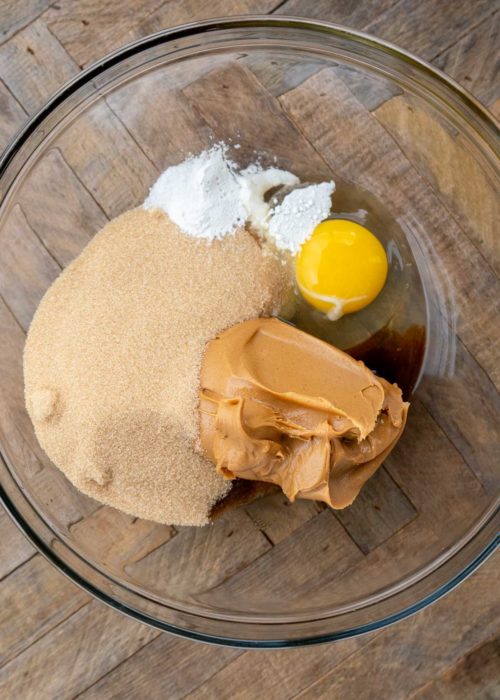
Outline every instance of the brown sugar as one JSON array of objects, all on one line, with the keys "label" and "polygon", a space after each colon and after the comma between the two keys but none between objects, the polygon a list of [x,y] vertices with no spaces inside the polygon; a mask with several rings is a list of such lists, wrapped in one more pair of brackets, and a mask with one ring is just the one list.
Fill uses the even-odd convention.
[{"label": "brown sugar", "polygon": [[39,441],[49,456],[78,488],[100,501],[142,518],[178,525],[205,525],[213,504],[226,494],[230,485],[198,451],[198,403],[200,366],[206,343],[223,330],[243,320],[277,312],[287,299],[289,271],[245,229],[211,243],[184,235],[162,212],[135,209],[111,221],[52,285],[39,306],[29,331],[24,358],[26,401]]}]

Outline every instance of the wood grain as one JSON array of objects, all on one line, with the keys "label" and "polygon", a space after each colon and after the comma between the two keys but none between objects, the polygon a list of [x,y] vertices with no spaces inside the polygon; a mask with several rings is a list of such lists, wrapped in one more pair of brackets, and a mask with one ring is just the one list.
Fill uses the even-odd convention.
[{"label": "wood grain", "polygon": [[[139,85],[135,82],[120,88],[109,97],[107,101],[114,113],[126,127],[144,153],[160,172],[170,165],[178,163],[190,154],[201,151],[210,144],[210,130],[207,125],[192,108],[173,80],[167,80],[162,72],[153,73],[144,76]],[[155,108],[161,116],[157,119],[145,119],[141,111],[136,108],[141,99],[150,100],[151,94],[155,94]],[[182,123],[182,129],[177,128]]]},{"label": "wood grain", "polygon": [[375,111],[375,115],[394,139],[419,173],[427,180],[459,225],[465,231],[494,269],[500,275],[500,243],[496,224],[500,218],[500,205],[494,183],[485,168],[470,154],[469,146],[463,137],[442,124],[439,115],[425,110],[410,97],[391,99]]},{"label": "wood grain", "polygon": [[136,579],[162,594],[174,597],[186,595],[200,598],[199,593],[209,589],[235,574],[270,549],[271,545],[242,509],[237,509],[226,514],[206,529],[182,527],[174,538],[139,561],[126,567],[126,572],[132,581]]},{"label": "wood grain", "polygon": [[281,650],[263,654],[258,651],[248,651],[240,655],[193,692],[185,696],[191,700],[210,700],[214,698],[222,700],[256,700],[264,697],[276,700],[287,700],[294,697],[304,688],[313,683],[324,674],[326,669],[332,669],[352,654],[362,650],[370,638],[366,637],[357,637],[337,644],[318,646],[313,649],[306,648]]},{"label": "wood grain", "polygon": [[0,28],[0,43],[5,41],[15,34],[19,30],[32,22],[48,7],[50,0],[26,0],[22,2],[18,0],[3,0],[1,12],[2,12],[2,22]]},{"label": "wood grain", "polygon": [[456,698],[475,698],[479,700],[494,700],[500,696],[500,637],[494,637],[467,654],[464,658],[410,696],[411,700],[456,700]]},{"label": "wood grain", "polygon": [[[0,671],[1,697],[30,698],[138,698],[289,698],[293,697],[392,698],[492,698],[498,695],[498,643],[493,636],[497,619],[498,559],[489,562],[457,590],[417,616],[383,632],[327,646],[260,653],[203,646],[153,632],[92,601],[53,571],[2,513],[0,517],[0,568],[2,605],[0,616],[2,652],[11,659]],[[0,284],[13,306],[0,302],[0,443],[6,460],[23,467],[42,508],[58,503],[58,526],[82,539],[92,531],[110,568],[150,566],[153,577],[162,574],[163,549],[181,558],[173,546],[180,535],[149,523],[118,515],[76,492],[38,449],[18,391],[24,334],[13,312],[25,328],[50,265],[41,249],[46,248],[61,266],[66,265],[107,218],[137,203],[158,170],[217,130],[217,98],[207,107],[205,90],[217,90],[228,99],[215,66],[213,76],[192,75],[193,89],[180,82],[157,94],[164,121],[143,126],[133,106],[134,89],[123,87],[77,130],[69,130],[63,150],[52,150],[36,177],[28,182],[14,220],[17,242],[6,256],[18,255],[26,271],[29,257],[39,261],[33,281],[25,275],[26,301],[12,291],[0,268]],[[28,115],[83,66],[125,42],[178,23],[217,15],[275,11],[344,23],[397,42],[448,71],[500,115],[496,77],[498,58],[496,4],[481,0],[475,3],[402,0],[315,0],[215,0],[210,4],[192,0],[112,0],[104,5],[91,0],[37,0],[3,0],[0,25],[0,148],[4,147]],[[470,489],[470,509],[482,501],[482,488],[495,482],[491,469],[497,449],[498,406],[493,399],[494,344],[486,343],[486,358],[469,339],[482,328],[480,322],[458,343],[455,372],[468,386],[423,385],[412,440],[422,438],[416,452],[402,442],[400,457],[407,459],[407,469],[392,461],[364,493],[363,514],[378,521],[370,527],[361,516],[345,523],[349,537],[329,513],[307,502],[288,507],[277,494],[249,506],[237,522],[253,522],[251,538],[240,536],[239,565],[259,568],[259,556],[296,556],[294,541],[303,531],[325,535],[319,524],[326,520],[339,540],[348,570],[335,578],[340,597],[344,583],[384,570],[389,580],[402,573],[400,554],[411,540],[416,563],[420,548],[438,547],[443,536],[432,525],[439,513],[431,495],[447,480],[458,478],[464,494]],[[332,71],[341,90],[347,86],[357,103],[352,117],[363,119],[370,148],[364,151],[372,177],[378,177],[374,162],[378,158],[398,175],[408,177],[387,141],[387,132],[437,199],[420,192],[411,202],[416,207],[437,206],[443,216],[430,218],[433,237],[447,214],[492,266],[496,240],[486,208],[478,205],[474,183],[485,177],[469,160],[466,147],[459,163],[444,157],[457,142],[456,135],[440,128],[424,114],[410,119],[401,100],[383,84],[368,93],[360,75],[339,67]],[[332,152],[319,157],[307,142],[305,118],[288,112],[287,99],[309,89],[317,68],[313,61],[299,72],[291,61],[284,69],[250,60],[234,76],[232,108],[247,134],[248,150],[261,143],[259,131],[238,102],[259,94],[259,107],[280,126],[266,146],[274,154],[273,137],[284,150],[297,139],[299,167],[325,174],[340,166]],[[430,450],[438,450],[445,477],[432,469],[422,491],[418,472]],[[395,481],[400,486],[394,511],[377,511],[379,491],[389,495]],[[484,268],[470,244],[461,242],[457,255],[471,256],[478,276]],[[453,494],[446,506],[452,532],[460,522]],[[102,162],[91,162],[84,153],[102,145]],[[177,118],[190,126],[185,133],[171,132]],[[212,547],[225,547],[224,537],[216,535]],[[118,152],[126,154],[115,169],[112,163]],[[468,412],[474,415],[476,431],[466,419]],[[484,288],[471,298],[478,305]],[[341,150],[342,172],[349,166]],[[320,578],[330,573],[320,565]]]},{"label": "wood grain", "polygon": [[45,455],[34,435],[31,423],[26,413],[24,402],[22,372],[22,356],[25,338],[24,332],[8,307],[0,296],[0,376],[2,380],[0,387],[0,432],[2,448],[2,452],[11,463],[22,465],[26,474],[33,475],[41,470],[43,464],[48,464],[48,459]]},{"label": "wood grain", "polygon": [[[161,634],[93,601],[82,608],[49,634],[44,636],[0,669],[0,695],[7,698],[16,697],[25,700],[64,700],[72,698],[151,640]],[[63,673],[54,673],[56,668],[64,669]]]},{"label": "wood grain", "polygon": [[146,645],[126,663],[107,674],[79,697],[80,700],[118,700],[144,698],[155,700],[183,698],[194,689],[201,685],[229,663],[242,654],[241,650],[230,648],[216,648],[163,634]]},{"label": "wood grain", "polygon": [[390,476],[383,466],[367,483],[352,506],[346,509],[335,512],[336,516],[362,551],[366,554],[377,547],[418,516],[418,512],[403,492]]},{"label": "wood grain", "polygon": [[27,221],[47,250],[60,266],[64,267],[76,257],[93,236],[108,220],[104,212],[65,161],[59,149],[54,148],[47,153],[46,157],[36,164],[26,181],[18,200]]},{"label": "wood grain", "polygon": [[412,413],[411,430],[400,441],[385,463],[387,470],[402,488],[419,512],[419,518],[438,527],[446,522],[447,533],[437,533],[443,536],[443,544],[448,538],[452,539],[467,520],[468,515],[473,516],[481,511],[480,504],[487,504],[484,490],[456,448],[446,437],[442,429],[418,400],[414,398],[411,408]]},{"label": "wood grain", "polygon": [[[11,520],[3,508],[0,511],[0,581],[7,576],[15,569],[33,556],[35,551],[32,545]],[[2,588],[0,585],[0,596],[2,593]]]},{"label": "wood grain", "polygon": [[298,500],[293,504],[280,492],[257,500],[244,508],[255,524],[267,537],[275,545],[285,539],[301,526],[324,510],[323,504],[314,501]]},{"label": "wood grain", "polygon": [[[244,65],[232,63],[229,67],[212,71],[184,88],[183,93],[191,105],[201,116],[210,127],[216,139],[224,138],[229,143],[239,144],[237,158],[243,163],[248,162],[255,158],[255,150],[263,154],[263,162],[272,165],[274,155],[278,160],[281,167],[296,173],[306,181],[332,177],[331,170],[313,147],[299,132],[282,109],[279,103],[260,84],[255,77]],[[258,120],[253,117],[256,112],[260,115]],[[222,93],[224,98],[220,99]]]},{"label": "wood grain", "polygon": [[208,3],[201,3],[197,0],[168,0],[142,22],[136,31],[135,36],[145,36],[172,26],[192,22],[194,18],[201,20],[213,17],[223,17],[237,15],[267,13],[271,12],[280,5],[281,0],[212,0]]},{"label": "wood grain", "polygon": [[214,0],[209,3],[200,3],[194,0],[112,0],[104,5],[97,0],[82,0],[76,4],[70,0],[60,0],[57,4],[48,9],[43,18],[51,32],[56,36],[79,66],[83,67],[96,58],[96,41],[99,46],[99,57],[125,43],[168,27],[204,18],[238,14],[268,12],[279,4],[279,0]]},{"label": "wood grain", "polygon": [[0,81],[0,112],[1,116],[0,123],[0,152],[6,147],[17,131],[22,125],[26,119],[26,113],[18,102],[2,81]]},{"label": "wood grain", "polygon": [[307,58],[303,56],[300,59],[272,60],[265,56],[257,55],[258,56],[248,55],[241,59],[242,63],[256,76],[260,84],[273,96],[277,97],[299,85],[305,80],[319,70],[322,66],[321,62],[311,57]]},{"label": "wood grain", "polygon": [[53,464],[46,464],[30,478],[30,483],[34,497],[35,504],[41,513],[49,512],[54,525],[60,532],[67,533],[73,524],[92,514],[100,507],[99,503],[88,497],[73,487],[64,475]]},{"label": "wood grain", "polygon": [[400,0],[363,27],[365,30],[415,53],[422,58],[430,60],[451,46],[474,26],[486,18],[490,17],[497,8],[490,0],[476,0],[473,4],[466,0],[457,0],[443,3],[427,2],[417,2],[413,0]]},{"label": "wood grain", "polygon": [[[498,96],[498,76],[500,69],[499,16],[495,14],[472,28],[459,40],[437,56],[433,64],[456,80],[470,91],[480,100],[487,105],[491,104]],[[496,6],[496,3],[491,3],[492,8]]]},{"label": "wood grain", "polygon": [[370,0],[363,2],[352,2],[344,0],[314,0],[314,2],[301,0],[288,0],[279,7],[276,14],[307,17],[341,24],[358,29],[363,29],[369,24],[397,4],[399,0]]},{"label": "wood grain", "polygon": [[112,0],[104,4],[96,0],[86,0],[76,3],[69,0],[61,0],[47,10],[43,17],[44,22],[52,34],[58,39],[75,62],[81,67],[97,57],[95,44],[99,44],[99,56],[103,55],[122,44],[127,42],[131,24],[137,25],[149,14],[163,4],[164,0],[138,0],[134,2],[119,0]]},{"label": "wood grain", "polygon": [[376,36],[396,44],[428,60],[432,60],[454,45],[463,37],[469,35],[473,28],[484,20],[490,18],[497,8],[496,4],[486,0],[480,0],[470,4],[467,0],[454,0],[454,2],[418,2],[414,0],[367,0],[360,2],[347,2],[343,0],[315,0],[314,2],[301,0],[288,0],[277,9],[277,14],[308,17],[324,20],[366,31]]},{"label": "wood grain", "polygon": [[122,574],[126,568],[143,559],[149,554],[170,540],[175,534],[175,530],[171,527],[144,520],[138,519],[107,506],[103,506],[89,516],[82,519],[70,527],[70,532],[77,545],[84,547],[89,542],[94,543],[90,556],[112,572]]},{"label": "wood grain", "polygon": [[[64,159],[104,211],[107,216],[111,218],[140,204],[144,199],[152,182],[157,178],[159,172],[136,143],[121,121],[115,116],[106,103],[102,100],[93,105],[82,118],[62,135],[59,143]],[[99,159],[92,155],[99,152]]]},{"label": "wood grain", "polygon": [[500,435],[498,429],[500,422],[500,394],[487,375],[460,340],[457,344],[454,369],[454,377],[436,377],[423,383],[419,390],[419,396],[430,413],[456,447],[479,481],[487,488],[493,488],[498,477],[495,466],[500,449]]},{"label": "wood grain", "polygon": [[[498,599],[491,581],[499,582],[499,558],[497,557],[483,566],[476,574],[476,590],[472,595],[471,581],[466,582],[449,598],[442,599],[405,623],[392,626],[370,641],[360,652],[352,654],[341,664],[330,670],[297,697],[306,700],[326,699],[339,696],[346,700],[370,700],[381,695],[393,698],[405,698],[414,689],[459,660],[468,648],[489,638],[497,629],[498,616],[500,612]],[[440,630],[438,643],[431,633],[436,627]],[[366,675],[368,667],[370,671],[369,683]],[[471,625],[467,626],[464,620],[471,620]]]},{"label": "wood grain", "polygon": [[494,116],[497,120],[498,121],[500,121],[500,99],[497,99],[491,106],[491,111]]},{"label": "wood grain", "polygon": [[33,315],[43,295],[52,282],[60,275],[61,268],[37,237],[31,228],[20,206],[16,204],[0,233],[0,292],[23,329],[27,331]]},{"label": "wood grain", "polygon": [[[284,540],[236,574],[228,577],[215,588],[202,595],[198,595],[198,599],[209,603],[230,608],[244,597],[247,611],[278,610],[284,612],[291,607],[307,605],[308,601],[315,607],[318,592],[331,586],[332,581],[356,562],[364,559],[361,552],[328,509],[308,521],[290,537]],[[283,581],[283,574],[286,570],[286,581]]]},{"label": "wood grain", "polygon": [[[9,576],[0,589],[0,666],[18,654],[89,602],[89,597],[73,584],[63,577],[52,567],[48,567],[42,557],[37,555],[18,568]],[[23,597],[18,596],[21,586],[24,593]]]},{"label": "wood grain", "polygon": [[[265,89],[274,97],[278,97],[298,86],[325,66],[322,63],[312,58],[301,57],[296,60],[291,59],[278,62],[262,57],[250,55],[241,60],[243,64],[248,67]],[[366,73],[351,66],[339,64],[332,70],[343,80],[348,84],[351,91],[370,111],[375,109],[389,99],[401,92],[394,84],[379,76],[371,75],[367,77]]]},{"label": "wood grain", "polygon": [[21,31],[0,48],[0,73],[12,93],[28,112],[33,113],[41,107],[53,93],[78,72],[78,67],[72,60],[64,49],[49,31],[43,21],[37,20]]},{"label": "wood grain", "polygon": [[[447,598],[442,599],[416,616],[376,634],[312,649],[288,650],[264,654],[248,650],[188,696],[189,700],[206,700],[216,697],[222,700],[236,698],[257,699],[268,693],[277,700],[299,697],[305,700],[311,698],[340,698],[347,700],[371,700],[375,697],[409,698],[411,691],[458,660],[470,645],[488,639],[496,625],[495,614],[498,610],[498,602],[490,580],[498,580],[499,562],[498,557],[489,561],[477,574],[477,588],[472,578]],[[485,593],[482,600],[472,599],[478,590]],[[441,625],[438,639],[434,633],[436,623]],[[475,696],[455,695],[454,698]]]}]

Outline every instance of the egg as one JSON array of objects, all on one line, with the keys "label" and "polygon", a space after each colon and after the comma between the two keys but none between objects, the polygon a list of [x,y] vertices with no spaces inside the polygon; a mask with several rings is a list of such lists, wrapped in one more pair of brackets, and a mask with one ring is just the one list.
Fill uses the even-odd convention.
[{"label": "egg", "polygon": [[383,289],[388,274],[388,263],[384,247],[374,234],[358,223],[342,219],[324,220],[317,226],[308,240],[302,245],[296,260],[296,278],[299,289],[304,298],[313,306],[326,313],[331,320],[336,320],[343,315],[358,311],[370,304]]}]

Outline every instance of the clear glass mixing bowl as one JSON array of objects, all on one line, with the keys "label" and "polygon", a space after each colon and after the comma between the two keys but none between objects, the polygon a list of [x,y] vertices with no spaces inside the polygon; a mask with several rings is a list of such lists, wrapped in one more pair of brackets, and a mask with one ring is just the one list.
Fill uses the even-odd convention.
[{"label": "clear glass mixing bowl", "polygon": [[[498,135],[491,116],[469,95],[438,71],[394,46],[339,26],[284,18],[254,17],[199,23],[165,31],[123,48],[86,70],[64,88],[30,121],[3,156],[0,174],[0,440],[3,502],[17,523],[47,559],[97,598],[148,624],[196,639],[258,647],[295,645],[344,638],[386,625],[418,610],[452,588],[484,560],[495,547],[499,444],[498,281]],[[81,495],[48,460],[36,442],[23,402],[22,352],[25,333],[40,297],[60,271],[108,219],[140,203],[161,170],[220,138],[228,142],[243,165],[255,152],[311,182],[333,176],[339,184],[338,204],[353,212],[372,200],[382,205],[374,223],[391,256],[391,273],[399,284],[373,311],[337,327],[339,345],[367,348],[374,333],[373,364],[380,338],[400,338],[384,361],[388,372],[410,368],[415,385],[407,432],[353,507],[337,513],[308,502],[289,504],[277,494],[232,511],[206,529],[172,528],[139,520],[102,506]]]}]

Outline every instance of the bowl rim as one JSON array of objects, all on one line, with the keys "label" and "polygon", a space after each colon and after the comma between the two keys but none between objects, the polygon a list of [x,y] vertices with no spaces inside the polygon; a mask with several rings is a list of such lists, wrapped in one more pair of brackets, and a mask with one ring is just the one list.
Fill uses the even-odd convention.
[{"label": "bowl rim", "polygon": [[[249,14],[209,18],[205,20],[186,23],[165,29],[128,43],[106,54],[100,59],[94,61],[62,85],[42,107],[38,109],[14,135],[0,155],[0,179],[15,154],[33,131],[55,108],[91,79],[126,58],[134,55],[140,50],[151,48],[168,40],[178,40],[195,34],[228,29],[270,27],[305,29],[347,38],[354,38],[370,46],[384,49],[398,58],[423,70],[441,81],[479,116],[495,128],[498,133],[500,123],[491,112],[465,88],[443,71],[433,66],[427,61],[393,43],[365,32],[336,23],[290,15],[278,15]],[[0,199],[1,204],[6,193]]]},{"label": "bowl rim", "polygon": [[[196,35],[225,30],[266,28],[301,29],[356,41],[391,54],[401,61],[414,66],[442,84],[475,114],[486,128],[486,136],[493,126],[488,143],[495,153],[495,136],[498,132],[498,124],[492,114],[473,96],[453,79],[424,60],[392,43],[360,31],[329,22],[291,16],[244,15],[240,16],[213,18],[165,29],[120,47],[94,62],[61,87],[27,122],[17,133],[0,157],[0,180],[21,147],[52,112],[91,80],[123,60],[153,47]],[[199,632],[160,620],[108,595],[83,577],[54,552],[24,518],[1,485],[0,499],[10,517],[36,549],[65,576],[96,599],[138,621],[182,637],[221,645],[245,648],[273,648],[301,646],[349,638],[385,627],[416,613],[454,588],[479,567],[500,545],[500,534],[494,534],[480,552],[451,578],[415,602],[394,613],[380,617],[369,623],[339,630],[331,633],[291,639],[262,639],[236,638]],[[478,533],[496,520],[498,507],[493,506],[480,521],[480,525],[470,537],[463,538],[461,548],[449,555],[443,562],[426,573],[418,582],[431,575],[466,547]],[[2,453],[0,444],[0,462],[9,471],[8,464]],[[0,206],[8,193],[0,191]],[[270,626],[279,627],[280,623],[270,622]],[[232,624],[237,627],[241,623],[233,620]],[[40,517],[34,506],[29,507]],[[243,624],[252,625],[246,619]],[[266,624],[259,620],[257,624]]]},{"label": "bowl rim", "polygon": [[[438,600],[455,588],[478,569],[493,554],[500,545],[500,534],[495,535],[481,552],[453,577],[419,600],[399,611],[368,623],[325,634],[308,636],[294,639],[246,639],[203,633],[162,621],[137,609],[123,603],[104,593],[60,559],[54,552],[25,521],[0,484],[0,501],[13,522],[40,554],[64,576],[95,599],[132,619],[181,638],[222,646],[246,649],[266,649],[289,648],[314,645],[343,640],[367,634],[373,631],[383,629],[412,616]],[[489,522],[495,519],[498,512],[498,507],[490,515]],[[3,457],[0,452],[0,462],[5,463]]]}]

